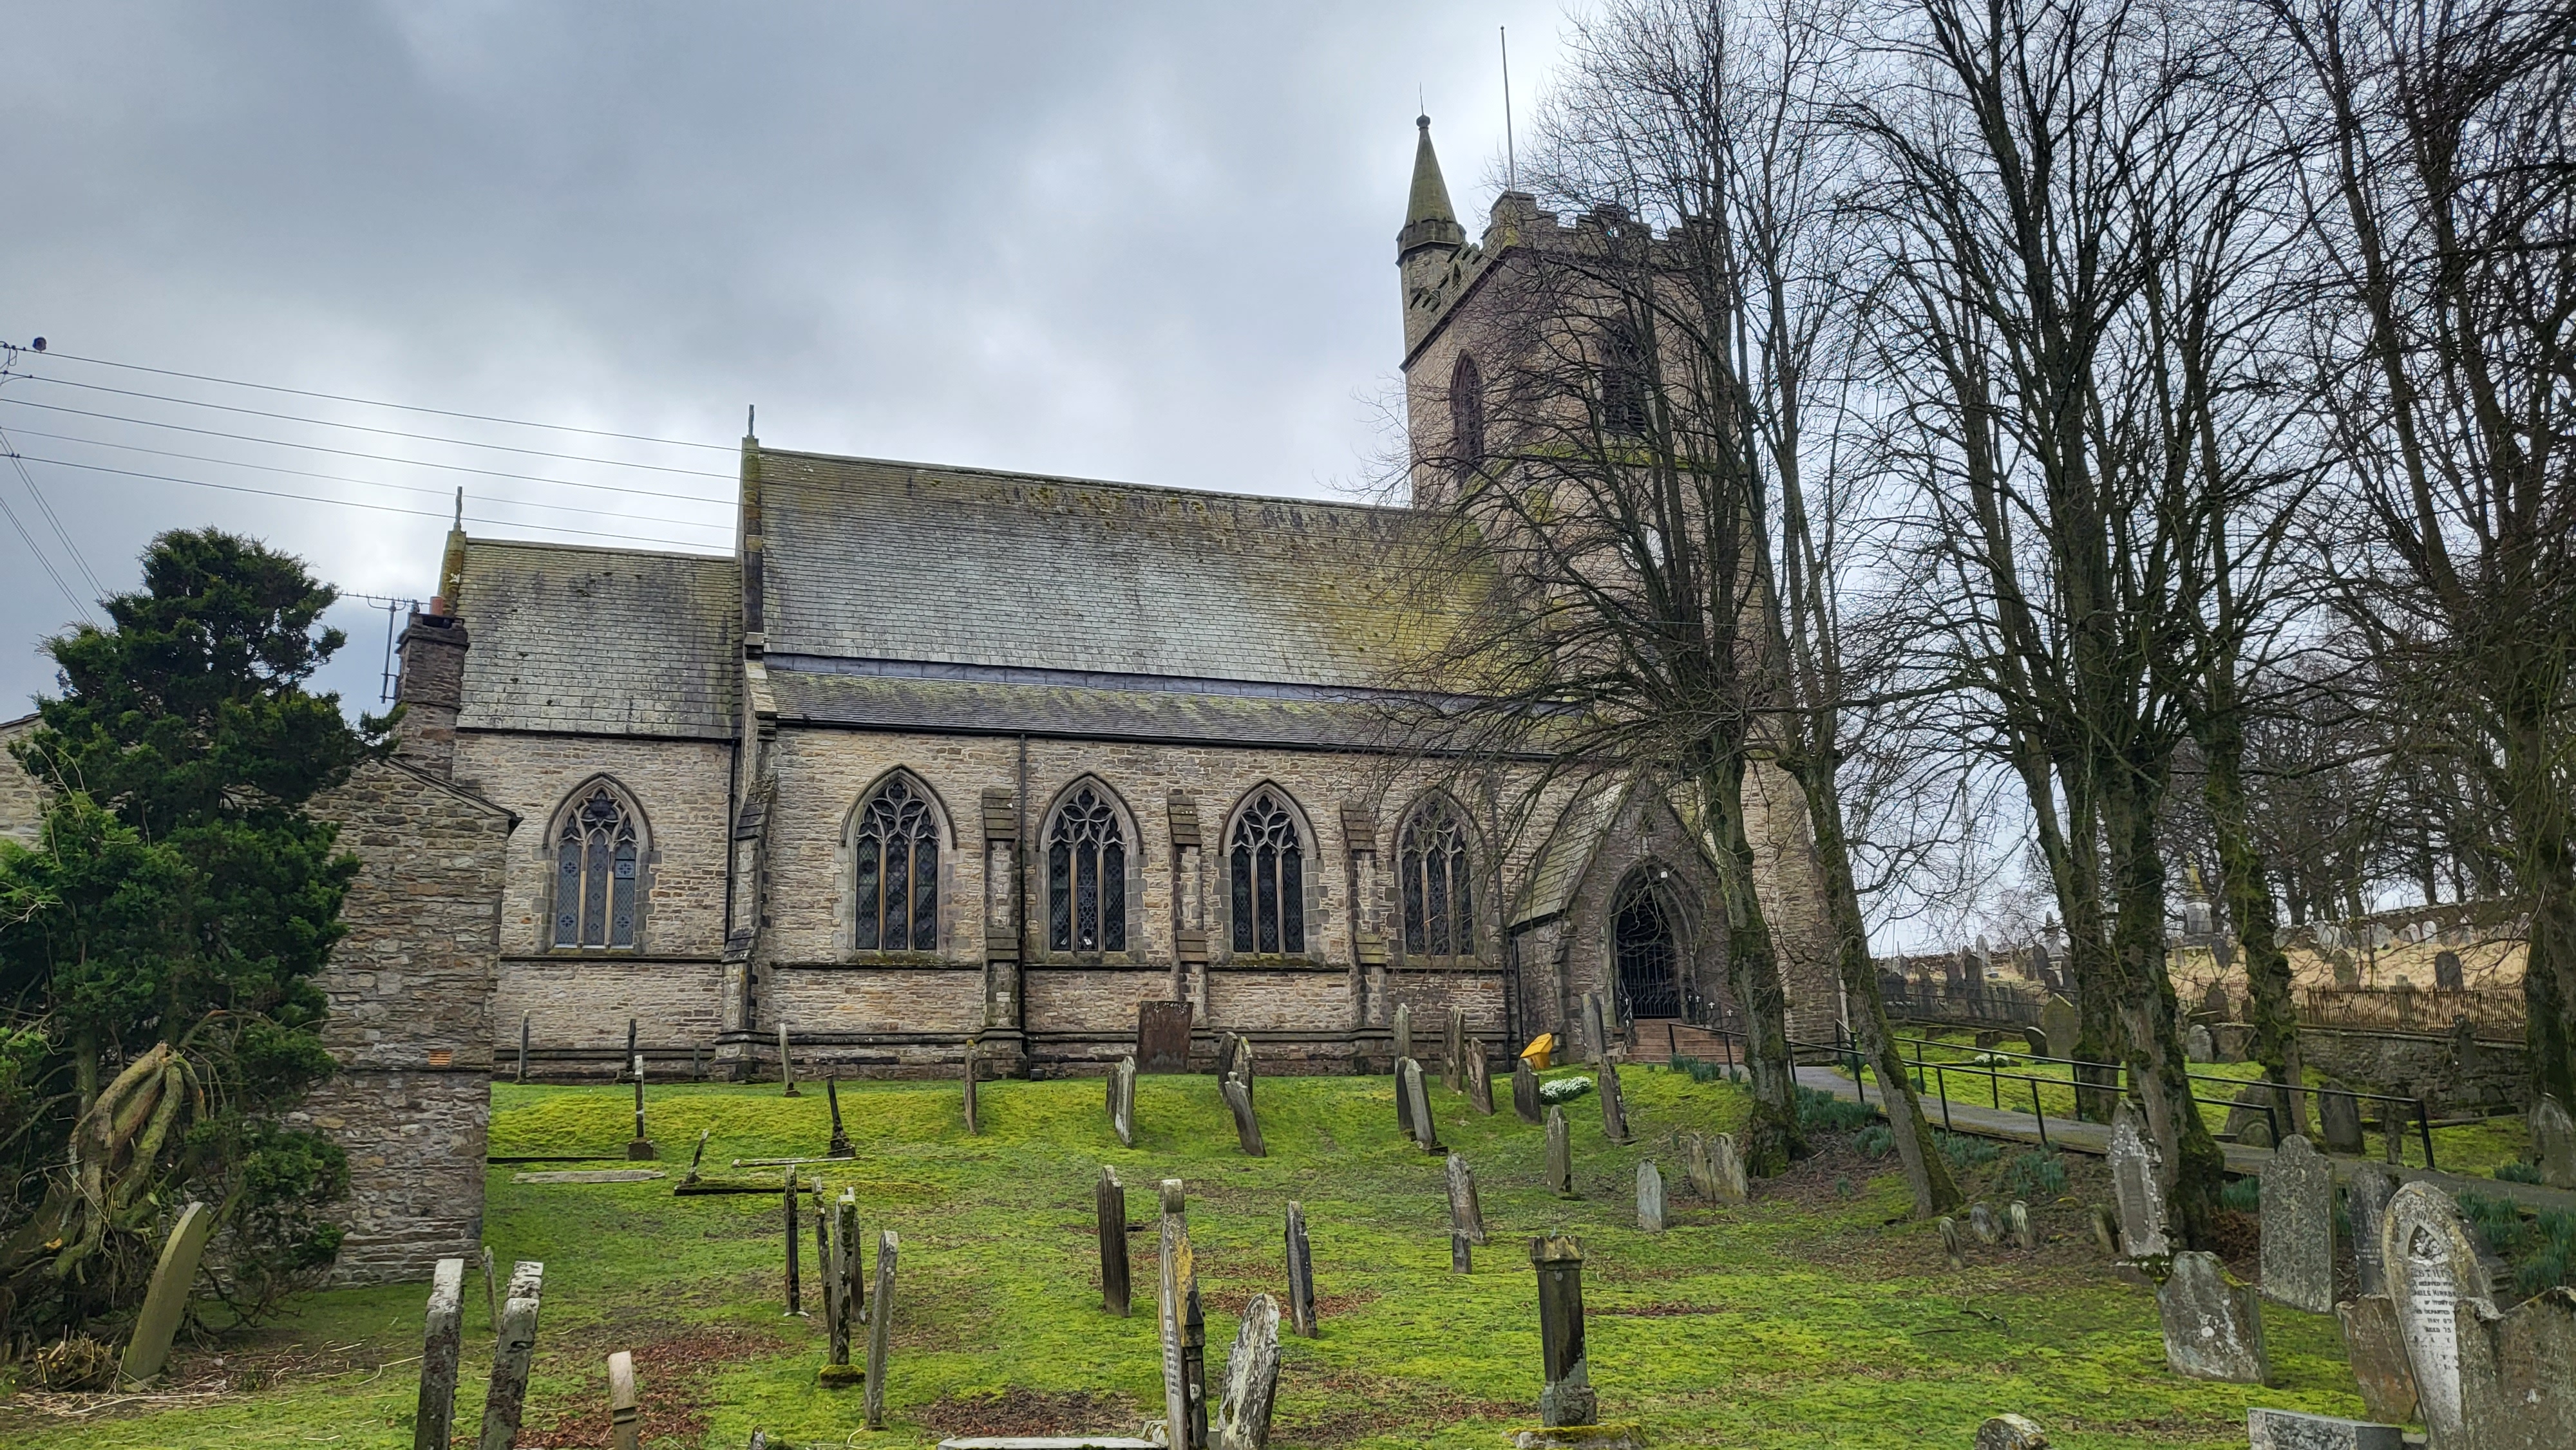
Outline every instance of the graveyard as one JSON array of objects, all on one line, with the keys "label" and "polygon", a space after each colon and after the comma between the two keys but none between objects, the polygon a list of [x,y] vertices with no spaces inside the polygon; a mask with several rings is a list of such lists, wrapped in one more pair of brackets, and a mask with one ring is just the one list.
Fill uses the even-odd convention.
[{"label": "graveyard", "polygon": [[[1991,1416],[2024,1415],[2057,1447],[2244,1446],[2253,1408],[2361,1418],[2366,1410],[2335,1314],[2260,1304],[2260,1384],[2188,1377],[2170,1368],[2157,1288],[2100,1241],[2094,1212],[2118,1197],[2102,1160],[1963,1139],[1952,1150],[1976,1208],[1947,1223],[1914,1222],[1893,1156],[1870,1157],[1864,1113],[1811,1100],[1815,1153],[1739,1202],[1693,1137],[1739,1129],[1750,1100],[1725,1077],[1632,1061],[1616,1074],[1628,1141],[1613,1141],[1603,1083],[1560,1104],[1570,1197],[1555,1191],[1548,1130],[1523,1119],[1500,1081],[1491,1114],[1432,1066],[1405,1079],[1430,1121],[1399,1127],[1398,1077],[1263,1077],[1240,1085],[1258,1126],[1246,1134],[1212,1074],[1134,1078],[1129,1147],[1104,1109],[1101,1079],[981,1082],[971,1131],[959,1081],[760,1084],[651,1083],[645,1097],[652,1162],[629,1162],[635,1098],[628,1085],[495,1085],[485,1240],[499,1281],[542,1264],[542,1302],[517,1445],[612,1445],[610,1356],[631,1354],[636,1443],[646,1446],[924,1446],[971,1435],[1125,1434],[1166,1416],[1157,1302],[1159,1184],[1179,1180],[1204,1324],[1208,1413],[1212,1416],[1242,1315],[1264,1295],[1281,1320],[1267,1443],[1283,1447],[1499,1446],[1538,1426],[1548,1366],[1532,1240],[1575,1245],[1593,1417],[1654,1445],[1829,1446],[1969,1445]],[[0,1438],[17,1447],[415,1445],[426,1285],[317,1292],[272,1327],[179,1349],[152,1391],[68,1397],[22,1387],[0,1406]],[[866,1292],[884,1342],[855,1344],[832,1375],[813,1208],[847,1190],[875,1280]],[[478,1444],[494,1347],[493,1302],[510,1292],[475,1263],[462,1276],[453,1444]],[[2244,1313],[2242,1281],[2277,1281],[2249,1220],[2223,1261],[2180,1255],[2168,1286],[2216,1297],[2174,1312]],[[1124,1188],[1132,1303],[1125,1317],[1105,1309],[1097,1199],[1106,1167]],[[788,1314],[782,1166],[751,1161],[820,1156],[832,1139],[835,1101],[852,1156],[798,1165],[801,1315]],[[1299,1330],[1283,1230],[1292,1201],[1307,1226],[1314,1335]],[[2314,1254],[2329,1307],[2352,1265]],[[877,1261],[881,1232],[900,1239],[899,1273]],[[1578,1064],[1543,1080],[1602,1076]]]}]

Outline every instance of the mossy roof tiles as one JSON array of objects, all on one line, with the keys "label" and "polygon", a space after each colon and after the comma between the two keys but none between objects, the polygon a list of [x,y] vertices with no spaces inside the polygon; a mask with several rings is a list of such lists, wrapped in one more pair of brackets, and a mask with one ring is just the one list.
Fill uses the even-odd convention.
[{"label": "mossy roof tiles", "polygon": [[740,592],[738,567],[734,559],[564,545],[468,539],[456,610],[469,631],[462,726],[605,734],[724,737],[733,733],[740,678]]},{"label": "mossy roof tiles", "polygon": [[1401,509],[1246,496],[793,453],[761,454],[766,634],[772,653],[1355,687],[1378,686],[1419,663],[1431,641],[1445,636],[1468,591],[1446,585],[1426,600],[1424,517]]}]

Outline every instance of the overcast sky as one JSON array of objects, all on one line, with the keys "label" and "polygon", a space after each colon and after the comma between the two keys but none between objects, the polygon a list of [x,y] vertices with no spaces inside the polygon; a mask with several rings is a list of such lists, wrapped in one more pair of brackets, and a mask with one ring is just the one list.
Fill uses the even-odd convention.
[{"label": "overcast sky", "polygon": [[[133,587],[137,552],[160,529],[217,524],[293,549],[349,594],[426,596],[452,488],[464,484],[469,530],[587,542],[729,543],[732,454],[750,404],[768,445],[1253,492],[1328,495],[1365,474],[1401,349],[1393,239],[1402,217],[1420,88],[1462,215],[1482,217],[1504,137],[1496,24],[1511,27],[1514,99],[1524,117],[1543,88],[1563,22],[1560,5],[1253,5],[27,4],[6,0],[0,63],[0,341],[49,340],[0,387],[0,417],[29,475],[0,465],[0,495],[76,598]],[[17,530],[0,518],[0,720],[53,684],[35,643],[77,616]],[[719,446],[711,450],[486,424],[195,381],[73,358]],[[326,683],[372,706],[386,618],[354,599],[334,615],[354,639]],[[216,490],[169,479],[370,502],[365,510]],[[396,433],[507,444],[533,453],[459,447]],[[612,485],[589,492],[495,473]]]}]

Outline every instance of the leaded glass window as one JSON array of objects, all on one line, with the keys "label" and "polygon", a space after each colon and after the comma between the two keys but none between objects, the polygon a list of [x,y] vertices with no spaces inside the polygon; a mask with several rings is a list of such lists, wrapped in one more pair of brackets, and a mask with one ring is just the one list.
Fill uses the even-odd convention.
[{"label": "leaded glass window", "polygon": [[640,837],[634,812],[615,790],[603,783],[578,798],[565,812],[555,840],[556,870],[550,928],[550,946],[632,948],[637,944]]},{"label": "leaded glass window", "polygon": [[1437,802],[1415,815],[1402,832],[1399,856],[1402,886],[1405,949],[1408,953],[1438,956],[1470,956],[1476,951],[1470,863],[1465,826],[1447,802]]},{"label": "leaded glass window", "polygon": [[1266,787],[1255,795],[1238,817],[1231,839],[1231,895],[1234,950],[1239,953],[1301,953],[1306,949],[1301,848],[1297,829],[1282,797]]},{"label": "leaded glass window", "polygon": [[861,806],[854,828],[854,947],[861,950],[927,951],[936,950],[938,911],[938,846],[936,825],[925,791],[907,777],[891,778]]},{"label": "leaded glass window", "polygon": [[1085,784],[1058,811],[1050,837],[1048,864],[1051,949],[1060,952],[1118,952],[1126,950],[1125,846],[1117,815],[1107,799],[1096,789]]}]

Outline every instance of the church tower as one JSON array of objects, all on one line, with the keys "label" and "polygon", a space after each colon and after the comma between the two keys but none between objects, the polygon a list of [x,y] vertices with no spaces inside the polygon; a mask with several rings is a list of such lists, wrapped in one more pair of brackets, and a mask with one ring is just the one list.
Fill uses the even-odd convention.
[{"label": "church tower", "polygon": [[1407,353],[1411,353],[1438,320],[1439,284],[1465,245],[1465,233],[1457,221],[1429,132],[1430,117],[1417,117],[1418,140],[1405,222],[1398,235],[1398,263],[1402,279]]}]

